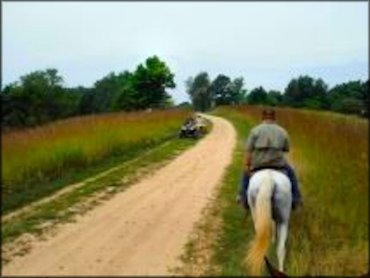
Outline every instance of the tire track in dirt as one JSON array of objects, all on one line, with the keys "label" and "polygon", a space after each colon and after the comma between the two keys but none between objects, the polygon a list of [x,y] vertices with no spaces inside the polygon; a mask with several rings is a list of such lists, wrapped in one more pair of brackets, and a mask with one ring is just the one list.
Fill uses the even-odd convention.
[{"label": "tire track in dirt", "polygon": [[216,187],[221,181],[227,167],[231,162],[233,149],[236,143],[236,134],[232,125],[227,121],[221,118],[212,116],[205,116],[213,122],[212,132],[194,147],[181,155],[160,170],[115,196],[110,200],[78,218],[77,222],[63,225],[55,236],[45,241],[38,241],[34,243],[31,252],[23,257],[17,257],[3,267],[3,275],[170,275],[169,269],[175,267],[179,262],[178,258],[181,254],[194,225],[200,218],[202,210],[215,192]]}]

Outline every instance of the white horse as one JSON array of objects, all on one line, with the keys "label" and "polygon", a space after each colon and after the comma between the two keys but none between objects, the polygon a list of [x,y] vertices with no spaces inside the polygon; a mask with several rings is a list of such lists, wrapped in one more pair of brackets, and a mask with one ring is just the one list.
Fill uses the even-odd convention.
[{"label": "white horse", "polygon": [[264,258],[270,243],[271,239],[276,239],[276,248],[278,260],[279,270],[283,272],[286,249],[286,242],[288,234],[288,228],[291,209],[292,198],[291,189],[291,183],[287,176],[278,171],[270,169],[265,169],[257,172],[251,177],[248,190],[248,202],[251,212],[254,224],[256,234],[249,248],[246,260],[252,275],[257,275],[261,274],[262,266],[264,262]]}]

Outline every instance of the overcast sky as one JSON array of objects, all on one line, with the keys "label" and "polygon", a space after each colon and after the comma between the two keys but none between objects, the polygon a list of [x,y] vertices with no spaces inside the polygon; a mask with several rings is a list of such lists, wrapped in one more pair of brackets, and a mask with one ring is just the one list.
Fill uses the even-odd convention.
[{"label": "overcast sky", "polygon": [[213,79],[221,72],[233,78],[243,76],[248,90],[260,85],[267,89],[284,90],[290,79],[306,74],[316,78],[320,77],[331,86],[351,80],[368,80],[368,53],[369,47],[368,2],[304,2],[197,2],[76,2],[2,2],[2,86],[18,80],[20,76],[35,70],[42,70],[50,67],[57,68],[64,79],[66,86],[92,86],[94,82],[112,71],[133,70],[149,56],[157,55],[166,62],[175,75],[176,88],[170,92],[177,103],[188,99],[185,90],[184,80],[202,71],[207,71]]}]

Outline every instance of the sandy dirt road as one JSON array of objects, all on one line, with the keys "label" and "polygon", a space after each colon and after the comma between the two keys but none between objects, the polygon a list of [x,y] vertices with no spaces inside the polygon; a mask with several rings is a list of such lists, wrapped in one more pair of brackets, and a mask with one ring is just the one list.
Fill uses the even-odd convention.
[{"label": "sandy dirt road", "polygon": [[17,257],[4,266],[2,275],[171,275],[170,269],[179,264],[178,256],[182,254],[183,248],[194,225],[200,218],[201,212],[214,192],[232,158],[232,152],[236,142],[236,134],[231,124],[225,120],[215,117],[207,116],[213,123],[213,129],[211,133],[194,147],[187,151],[159,170],[153,175],[145,178],[79,218],[77,222],[63,225],[53,237],[45,241],[36,242],[30,253],[22,257]]}]

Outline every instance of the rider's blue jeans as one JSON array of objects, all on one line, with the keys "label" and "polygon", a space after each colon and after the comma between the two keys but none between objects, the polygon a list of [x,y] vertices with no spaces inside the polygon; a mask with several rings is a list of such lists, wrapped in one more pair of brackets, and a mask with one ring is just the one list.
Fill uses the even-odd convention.
[{"label": "rider's blue jeans", "polygon": [[[296,177],[295,173],[292,167],[288,164],[287,163],[284,167],[290,180],[292,185],[292,189],[293,203],[295,203],[302,198],[298,187],[298,181]],[[249,177],[250,179],[249,173],[248,173],[244,171],[240,191],[239,193],[242,197],[243,201],[246,201],[246,196],[249,184]]]}]

